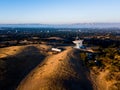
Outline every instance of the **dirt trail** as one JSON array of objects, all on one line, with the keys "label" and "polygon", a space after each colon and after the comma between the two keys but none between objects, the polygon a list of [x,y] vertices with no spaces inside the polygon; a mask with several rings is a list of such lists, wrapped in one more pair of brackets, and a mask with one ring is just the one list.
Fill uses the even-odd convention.
[{"label": "dirt trail", "polygon": [[38,65],[25,79],[21,82],[17,89],[18,90],[93,90],[92,84],[89,79],[90,79],[89,75],[89,71],[82,65],[82,60],[80,60],[79,55],[79,50],[75,50],[75,49],[70,48],[58,54],[47,57],[42,64]]}]

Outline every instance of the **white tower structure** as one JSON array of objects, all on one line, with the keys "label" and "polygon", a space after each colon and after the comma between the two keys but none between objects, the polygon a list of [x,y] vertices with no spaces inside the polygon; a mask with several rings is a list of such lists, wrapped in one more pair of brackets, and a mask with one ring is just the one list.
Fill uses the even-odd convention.
[{"label": "white tower structure", "polygon": [[72,42],[77,45],[74,47],[80,49],[83,45],[83,40],[80,40],[78,36],[77,36],[75,41]]},{"label": "white tower structure", "polygon": [[80,49],[83,45],[83,40],[76,40],[72,42],[77,45],[74,47]]}]

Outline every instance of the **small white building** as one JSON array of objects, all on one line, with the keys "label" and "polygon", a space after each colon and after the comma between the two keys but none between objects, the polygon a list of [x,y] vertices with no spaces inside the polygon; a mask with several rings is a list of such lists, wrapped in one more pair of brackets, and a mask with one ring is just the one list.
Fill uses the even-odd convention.
[{"label": "small white building", "polygon": [[50,50],[57,52],[61,52],[62,50],[57,48],[53,48]]}]

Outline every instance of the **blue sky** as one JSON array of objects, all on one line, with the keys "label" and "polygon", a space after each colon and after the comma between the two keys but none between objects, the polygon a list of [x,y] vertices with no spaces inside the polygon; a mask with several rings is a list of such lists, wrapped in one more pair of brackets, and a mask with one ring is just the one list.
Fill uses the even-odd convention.
[{"label": "blue sky", "polygon": [[53,24],[60,24],[73,23],[77,23],[96,22],[120,22],[120,0],[0,0],[0,23],[34,23]]}]

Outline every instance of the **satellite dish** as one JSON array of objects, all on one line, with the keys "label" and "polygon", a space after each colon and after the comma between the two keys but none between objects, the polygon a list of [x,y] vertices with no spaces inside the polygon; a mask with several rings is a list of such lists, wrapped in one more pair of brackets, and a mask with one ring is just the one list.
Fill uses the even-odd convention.
[{"label": "satellite dish", "polygon": [[83,40],[80,40],[78,36],[77,36],[75,41],[72,42],[75,44],[77,45],[73,48],[77,48],[80,49],[83,45]]}]

